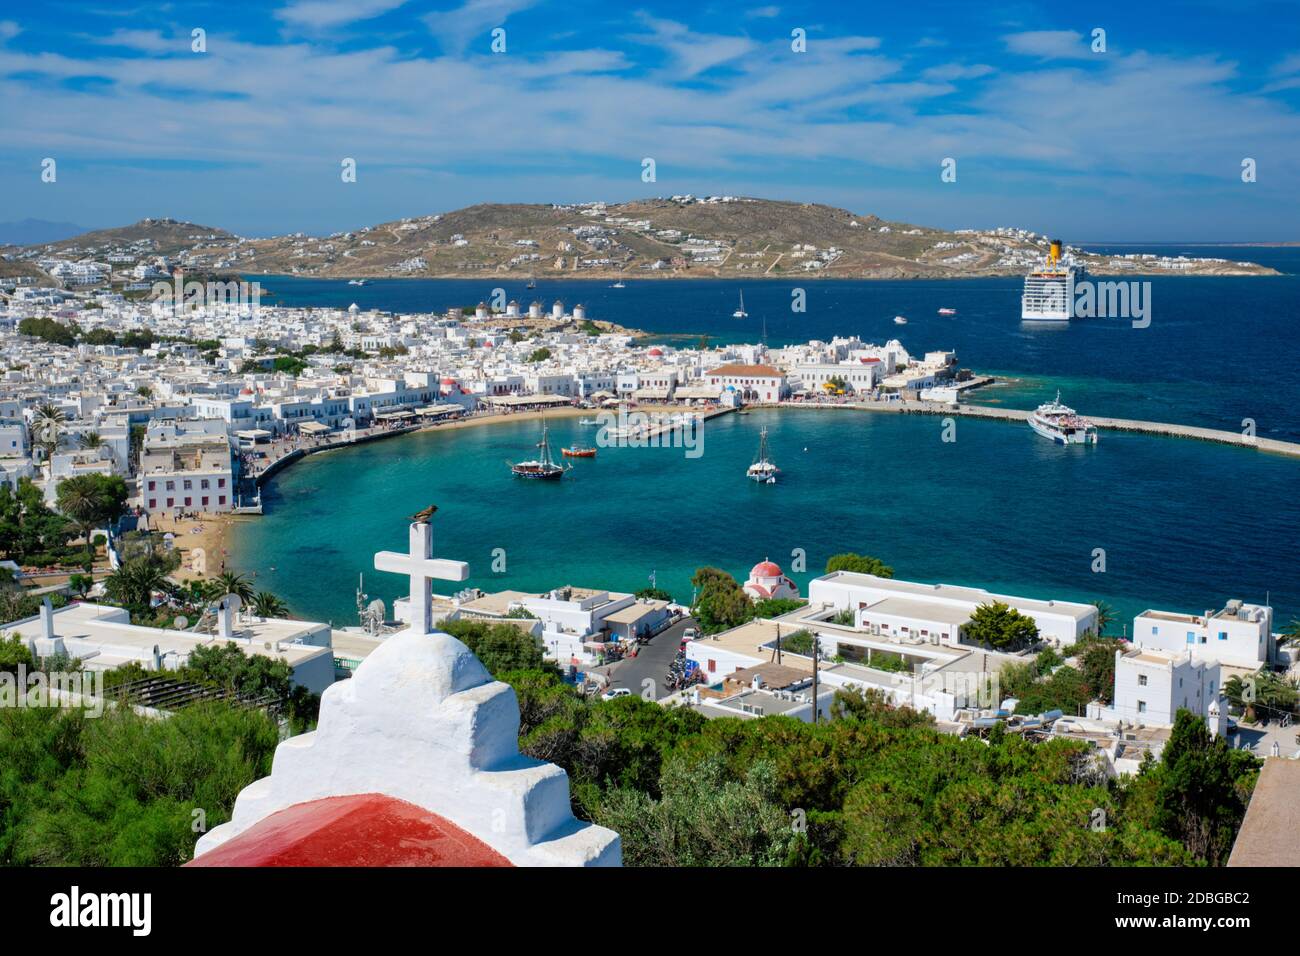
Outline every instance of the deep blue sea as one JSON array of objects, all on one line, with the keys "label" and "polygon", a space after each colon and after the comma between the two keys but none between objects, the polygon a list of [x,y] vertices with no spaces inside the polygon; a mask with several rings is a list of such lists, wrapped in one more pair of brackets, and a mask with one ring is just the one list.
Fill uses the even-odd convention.
[{"label": "deep blue sea", "polygon": [[[290,468],[263,492],[268,513],[235,526],[232,563],[287,599],[297,615],[355,624],[354,589],[362,571],[370,594],[392,601],[405,582],[373,571],[373,551],[404,546],[405,516],[436,501],[438,553],[470,562],[474,586],[535,591],[568,584],[635,590],[651,575],[685,601],[694,568],[713,563],[742,577],[764,556],[790,569],[795,548],[806,554],[807,572],[793,575],[802,586],[839,550],[879,555],[903,578],[973,585],[1034,596],[1108,601],[1126,618],[1147,607],[1199,611],[1233,597],[1273,601],[1281,621],[1300,614],[1300,571],[1295,543],[1300,522],[1300,461],[1244,449],[1183,440],[1105,432],[1096,448],[1053,447],[1019,424],[959,419],[954,443],[941,442],[939,419],[828,410],[728,415],[705,426],[705,454],[694,460],[673,449],[602,449],[594,461],[578,461],[570,481],[541,485],[512,479],[504,463],[525,454],[538,429],[524,422],[405,437],[316,456]],[[1026,328],[1019,322],[1019,280],[745,282],[748,321],[729,317],[741,285],[731,281],[630,280],[622,291],[603,283],[539,280],[536,291],[504,282],[508,297],[585,303],[591,316],[646,330],[666,341],[756,341],[765,331],[770,345],[855,333],[870,341],[898,337],[911,351],[954,348],[963,366],[1009,380],[979,393],[979,400],[1029,408],[1055,391],[1086,414],[1172,421],[1236,430],[1250,417],[1261,435],[1300,441],[1300,386],[1295,375],[1300,248],[1159,247],[1159,251],[1249,259],[1288,273],[1270,278],[1152,277],[1152,326],[1138,330],[1121,320],[1082,320],[1061,329]],[[342,281],[262,277],[275,302],[422,311],[472,304],[492,293],[492,281],[380,280],[359,288]],[[784,479],[777,486],[755,486],[743,477],[765,423]],[[553,423],[553,446],[591,440],[591,430],[570,419]],[[791,288],[807,290],[807,313],[790,312]],[[495,548],[506,549],[506,573],[490,571]],[[1096,548],[1106,550],[1106,573],[1091,571]],[[952,319],[936,315],[940,306],[959,310]]]}]

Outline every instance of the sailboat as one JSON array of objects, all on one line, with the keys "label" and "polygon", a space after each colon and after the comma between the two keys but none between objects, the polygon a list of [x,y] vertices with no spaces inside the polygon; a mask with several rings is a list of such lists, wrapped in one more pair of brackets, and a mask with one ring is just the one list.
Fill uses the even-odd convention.
[{"label": "sailboat", "polygon": [[526,289],[536,289],[536,283],[535,278],[530,276],[526,284]]},{"label": "sailboat", "polygon": [[767,429],[763,428],[760,432],[760,443],[757,455],[753,463],[747,470],[747,477],[757,482],[771,484],[775,484],[779,469],[769,458],[767,439]]},{"label": "sailboat", "polygon": [[517,477],[521,477],[548,480],[559,480],[568,469],[553,461],[549,448],[547,427],[544,422],[541,441],[535,446],[540,450],[537,458],[510,464],[512,473]]},{"label": "sailboat", "polygon": [[612,284],[611,288],[619,289],[626,288],[625,283],[620,279],[613,284]]},{"label": "sailboat", "polygon": [[740,293],[740,300],[739,307],[733,313],[733,318],[745,318],[749,315],[745,310],[743,298],[743,290]]}]

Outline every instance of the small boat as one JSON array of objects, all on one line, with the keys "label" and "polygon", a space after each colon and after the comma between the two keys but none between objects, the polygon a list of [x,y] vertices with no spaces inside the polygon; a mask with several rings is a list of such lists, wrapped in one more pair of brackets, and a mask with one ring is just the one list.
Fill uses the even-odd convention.
[{"label": "small boat", "polygon": [[769,459],[767,441],[767,428],[762,428],[760,434],[760,444],[758,453],[753,463],[747,470],[747,477],[759,483],[776,484],[776,478],[779,468]]},{"label": "small boat", "polygon": [[1098,439],[1096,428],[1091,422],[1077,414],[1075,410],[1061,404],[1059,389],[1055,401],[1040,405],[1029,417],[1028,422],[1035,433],[1054,442],[1066,445],[1073,444],[1096,444]]},{"label": "small boat", "polygon": [[541,440],[536,447],[540,450],[537,458],[510,464],[512,474],[518,477],[547,480],[558,480],[569,469],[553,461],[549,448],[547,427],[543,423],[543,432]]},{"label": "small boat", "polygon": [[893,319],[894,324],[901,325],[905,325],[909,322],[906,317],[900,315],[896,315]]},{"label": "small boat", "polygon": [[562,454],[564,457],[577,458],[592,458],[596,457],[597,449],[593,447],[562,447]]},{"label": "small boat", "polygon": [[584,426],[595,426],[600,424],[598,420],[594,419],[586,418],[581,418],[578,424]]},{"label": "small boat", "polygon": [[740,293],[739,307],[733,313],[733,318],[745,318],[749,315],[745,310],[743,298],[743,290]]},{"label": "small boat", "polygon": [[530,277],[526,284],[526,289],[536,289],[536,282],[534,278]]},{"label": "small boat", "polygon": [[354,279],[349,281],[348,285],[360,286],[368,285],[368,281],[364,279]]},{"label": "small boat", "polygon": [[619,289],[626,288],[625,284],[620,280],[611,286],[611,288]]},{"label": "small boat", "polygon": [[939,308],[937,314],[947,316],[952,316],[957,314],[957,310],[952,308]]}]

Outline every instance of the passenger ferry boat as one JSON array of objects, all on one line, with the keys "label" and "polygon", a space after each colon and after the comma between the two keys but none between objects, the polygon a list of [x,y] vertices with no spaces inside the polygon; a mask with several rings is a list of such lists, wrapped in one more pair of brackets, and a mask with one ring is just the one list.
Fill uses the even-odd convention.
[{"label": "passenger ferry boat", "polygon": [[767,442],[767,428],[762,428],[760,434],[760,444],[758,452],[753,464],[747,469],[747,477],[759,483],[775,484],[779,469],[769,458]]},{"label": "passenger ferry boat", "polygon": [[957,310],[952,308],[941,308],[937,310],[939,315],[948,316],[952,316],[957,314]]},{"label": "passenger ferry boat", "polygon": [[1067,263],[1062,257],[1062,248],[1059,240],[1052,240],[1044,267],[1028,274],[1025,278],[1022,296],[1022,321],[1069,321],[1073,316],[1074,283],[1085,274],[1083,268],[1073,262]]},{"label": "passenger ferry boat", "polygon": [[550,453],[547,435],[547,427],[543,424],[542,440],[536,446],[539,450],[538,458],[510,464],[512,473],[517,477],[547,480],[558,480],[569,469],[553,461]]},{"label": "passenger ferry boat", "polygon": [[1060,444],[1096,444],[1098,439],[1096,428],[1091,422],[1077,414],[1075,410],[1061,404],[1059,390],[1054,401],[1040,405],[1030,416],[1028,420],[1031,428],[1039,435]]},{"label": "passenger ferry boat", "polygon": [[596,457],[597,449],[593,447],[583,448],[585,447],[562,447],[562,454],[564,457],[581,458],[592,458]]}]

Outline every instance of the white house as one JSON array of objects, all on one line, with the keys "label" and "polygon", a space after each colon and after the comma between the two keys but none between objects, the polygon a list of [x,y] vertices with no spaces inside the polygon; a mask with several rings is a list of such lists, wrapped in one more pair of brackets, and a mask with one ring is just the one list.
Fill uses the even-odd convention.
[{"label": "white house", "polygon": [[1179,710],[1184,709],[1206,720],[1217,733],[1224,732],[1219,720],[1226,720],[1227,706],[1220,696],[1220,665],[1186,654],[1130,647],[1116,652],[1114,703],[1109,708],[1094,704],[1088,716],[1093,719],[1116,720],[1147,726],[1172,726]]},{"label": "white house", "polygon": [[868,632],[905,638],[922,643],[953,645],[962,642],[965,625],[979,605],[1000,602],[1033,619],[1043,638],[1059,646],[1072,644],[1090,630],[1096,631],[1098,610],[1092,605],[1053,600],[1043,600],[993,593],[979,588],[911,582],[846,571],[837,571],[815,579],[809,584],[809,602],[855,611],[855,626]]},{"label": "white house", "polygon": [[788,390],[785,373],[768,365],[730,363],[704,373],[703,379],[709,386],[716,386],[723,390],[736,393],[743,401],[777,402],[786,396]]},{"label": "white house", "polygon": [[1196,659],[1255,670],[1262,664],[1272,661],[1277,654],[1272,634],[1272,607],[1262,605],[1246,604],[1239,600],[1230,600],[1220,611],[1207,610],[1201,615],[1151,610],[1146,611],[1134,618],[1132,640],[1141,647],[1181,654],[1189,653]]}]

